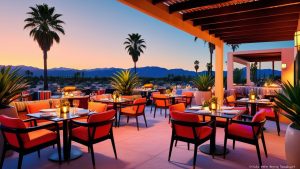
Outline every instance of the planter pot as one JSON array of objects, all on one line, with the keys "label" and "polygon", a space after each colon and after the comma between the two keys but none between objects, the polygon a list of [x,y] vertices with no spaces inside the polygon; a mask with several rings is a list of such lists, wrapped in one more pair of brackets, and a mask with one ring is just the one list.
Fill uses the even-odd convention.
[{"label": "planter pot", "polygon": [[293,166],[295,166],[295,168],[300,168],[300,159],[299,161],[300,149],[299,143],[300,137],[300,129],[296,129],[294,126],[295,126],[293,123],[289,125],[286,131],[285,140],[285,147],[286,157],[288,165]]},{"label": "planter pot", "polygon": [[[0,108],[0,115],[5,115],[11,117],[17,118],[18,116],[18,114],[15,107],[14,107],[6,106],[8,107]],[[2,133],[0,133],[0,159],[2,155],[3,154],[1,154],[3,150],[4,140],[3,135],[2,137]],[[5,157],[10,156],[14,153],[11,151],[7,151],[6,155],[7,156]]]},{"label": "planter pot", "polygon": [[212,95],[211,91],[197,91],[194,93],[195,101],[196,105],[202,105],[203,101],[205,101],[211,99]]}]

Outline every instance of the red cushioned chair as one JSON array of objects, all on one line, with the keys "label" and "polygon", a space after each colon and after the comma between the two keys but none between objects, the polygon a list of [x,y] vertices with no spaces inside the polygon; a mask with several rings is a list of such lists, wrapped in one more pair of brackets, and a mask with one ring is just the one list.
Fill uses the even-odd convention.
[{"label": "red cushioned chair", "polygon": [[187,108],[187,106],[191,107],[192,100],[194,95],[193,92],[189,92],[187,91],[182,93],[183,97],[181,98],[176,99],[176,102],[179,103],[184,103]]},{"label": "red cushioned chair", "polygon": [[280,128],[279,115],[279,111],[281,111],[277,108],[272,106],[265,106],[263,107],[257,107],[260,109],[265,109],[266,117],[267,120],[275,121],[276,123],[277,131],[279,137],[280,135]]},{"label": "red cushioned chair", "polygon": [[[30,119],[23,121],[17,118],[13,118],[2,115],[0,115],[1,131],[3,135],[4,139],[4,146],[2,154],[2,158],[0,164],[0,168],[2,168],[5,156],[5,152],[10,149],[15,151],[19,153],[18,164],[18,169],[21,169],[23,157],[25,155],[33,152],[38,151],[38,155],[40,158],[40,150],[49,146],[57,144],[59,157],[59,161],[61,161],[61,149],[60,142],[59,127],[57,123],[51,123],[46,125],[30,127],[26,127],[25,122],[33,121],[36,126],[36,122],[34,119]],[[51,127],[56,129],[55,132],[46,129]]]},{"label": "red cushioned chair", "polygon": [[134,100],[133,104],[130,104],[120,110],[119,117],[118,126],[120,126],[120,123],[121,115],[123,115],[127,116],[127,124],[129,121],[129,117],[135,117],[136,119],[137,128],[139,131],[138,116],[143,116],[144,118],[145,124],[147,128],[147,123],[145,115],[146,99],[147,98],[140,98],[135,100]]},{"label": "red cushioned chair", "polygon": [[[110,110],[105,112],[92,114],[93,115],[89,116],[87,122],[81,122],[73,120],[70,120],[69,131],[70,139],[69,146],[71,146],[71,141],[75,141],[76,142],[84,145],[88,147],[91,152],[93,166],[95,167],[95,162],[94,155],[93,144],[104,141],[105,140],[110,139],[112,144],[116,160],[117,158],[116,150],[115,146],[112,127],[114,120],[115,114],[115,110]],[[79,126],[79,127],[72,129],[74,125]]]},{"label": "red cushioned chair", "polygon": [[256,113],[251,122],[247,121],[230,120],[229,124],[225,129],[224,151],[224,157],[225,159],[227,143],[227,139],[232,139],[233,141],[233,148],[234,150],[236,140],[242,142],[250,144],[257,146],[256,147],[259,163],[260,167],[262,165],[259,146],[258,140],[261,138],[266,157],[268,157],[265,142],[263,130],[263,127],[266,121],[265,112],[264,108],[260,110],[260,111]]},{"label": "red cushioned chair", "polygon": [[185,113],[185,112],[172,111],[171,114],[172,134],[171,138],[171,142],[169,152],[168,161],[170,161],[174,140],[177,140],[185,142],[194,144],[194,150],[193,167],[195,168],[197,154],[198,146],[207,141],[211,139],[212,132],[212,128],[208,126],[210,122],[202,122],[198,115],[194,114]]},{"label": "red cushioned chair", "polygon": [[154,114],[154,119],[155,117],[157,108],[160,108],[160,113],[162,113],[162,109],[166,110],[165,111],[165,119],[167,116],[167,108],[168,110],[170,105],[171,107],[171,98],[167,96],[164,94],[157,94],[159,95],[155,95],[154,94],[153,99],[155,105]]}]

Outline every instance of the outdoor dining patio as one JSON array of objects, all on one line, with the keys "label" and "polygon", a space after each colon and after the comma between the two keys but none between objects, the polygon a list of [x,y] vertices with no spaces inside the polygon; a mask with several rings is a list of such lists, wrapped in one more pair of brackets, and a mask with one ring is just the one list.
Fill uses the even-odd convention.
[{"label": "outdoor dining patio", "polygon": [[[118,156],[118,160],[115,159],[112,147],[110,141],[105,141],[94,146],[96,164],[96,168],[180,168],[191,168],[193,159],[193,146],[187,151],[187,144],[179,141],[176,147],[173,148],[172,157],[170,162],[167,161],[171,137],[171,128],[167,118],[159,114],[153,119],[153,111],[150,115],[150,107],[146,107],[146,115],[148,126],[147,129],[143,123],[140,124],[140,130],[137,132],[135,119],[131,118],[128,125],[125,118],[122,119],[120,127],[113,128],[117,152]],[[236,142],[235,149],[232,149],[232,141],[228,141],[228,146],[229,152],[224,160],[222,156],[216,156],[213,159],[211,155],[202,154],[198,149],[198,155],[196,168],[214,168],[218,169],[231,168],[258,168],[258,162],[255,147],[241,142]],[[24,157],[23,168],[37,169],[60,168],[92,168],[91,157],[86,147],[74,142],[74,146],[83,151],[83,156],[68,163],[59,164],[49,161],[48,157],[57,150],[49,147],[41,151],[41,158],[39,158],[35,152]],[[277,135],[275,123],[271,122],[267,122],[266,127],[265,136],[268,152],[268,158],[264,157],[262,149],[262,157],[263,165],[269,167],[273,166],[286,165],[284,150],[284,135],[286,128],[286,124],[281,124],[281,136]],[[14,155],[6,159],[3,168],[17,168],[18,153],[14,153]],[[224,128],[217,128],[217,144],[222,145],[224,141]]]}]

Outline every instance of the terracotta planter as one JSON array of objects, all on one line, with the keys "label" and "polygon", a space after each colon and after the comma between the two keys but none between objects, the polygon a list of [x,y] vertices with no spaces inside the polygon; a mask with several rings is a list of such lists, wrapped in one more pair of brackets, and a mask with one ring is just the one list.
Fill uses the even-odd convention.
[{"label": "terracotta planter", "polygon": [[300,159],[299,161],[300,149],[299,143],[300,137],[300,129],[297,129],[293,127],[294,125],[293,123],[289,125],[286,131],[285,140],[285,146],[286,158],[288,165],[293,166],[295,166],[295,168],[300,168]]},{"label": "terracotta planter", "polygon": [[[10,117],[14,117],[17,118],[18,116],[18,114],[15,107],[12,107],[8,106],[4,108],[0,108],[0,115],[5,115]],[[3,147],[4,139],[2,135],[2,133],[0,133],[0,159],[2,156],[2,154],[1,154],[3,150]],[[11,156],[13,154],[12,151],[7,151],[6,156]]]},{"label": "terracotta planter", "polygon": [[198,91],[194,92],[195,101],[196,105],[202,105],[203,101],[205,101],[211,99],[212,95],[211,91]]}]

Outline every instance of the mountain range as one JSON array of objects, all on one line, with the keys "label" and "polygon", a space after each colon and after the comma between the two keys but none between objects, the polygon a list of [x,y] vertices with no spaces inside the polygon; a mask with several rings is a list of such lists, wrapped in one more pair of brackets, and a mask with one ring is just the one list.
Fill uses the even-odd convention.
[{"label": "mountain range", "polygon": [[[75,73],[80,72],[80,73],[84,72],[84,76],[87,77],[110,77],[120,70],[125,70],[121,68],[105,68],[85,69],[79,70],[77,69],[60,67],[58,68],[54,68],[48,69],[48,76],[73,77]],[[152,66],[148,66],[144,67],[141,67],[137,68],[137,72],[140,77],[149,77],[158,78],[167,77],[168,75],[181,76],[194,76],[196,75],[195,71],[191,71],[182,69],[168,69],[160,67]],[[20,65],[21,66],[12,66],[12,68],[20,68],[20,71],[23,75],[28,70],[33,73],[33,76],[42,76],[43,74],[43,69],[37,68],[36,67]],[[270,69],[262,69],[257,72],[262,76],[266,76],[266,77],[272,74],[272,70]],[[280,76],[281,72],[277,70],[275,70],[275,74],[276,76]],[[246,77],[246,70],[247,69],[243,68],[243,77]],[[207,72],[205,71],[200,71],[202,72],[198,72],[198,74],[203,74]],[[226,76],[227,72],[228,71],[224,71],[224,75]],[[135,70],[131,69],[129,70],[133,71]]]}]

